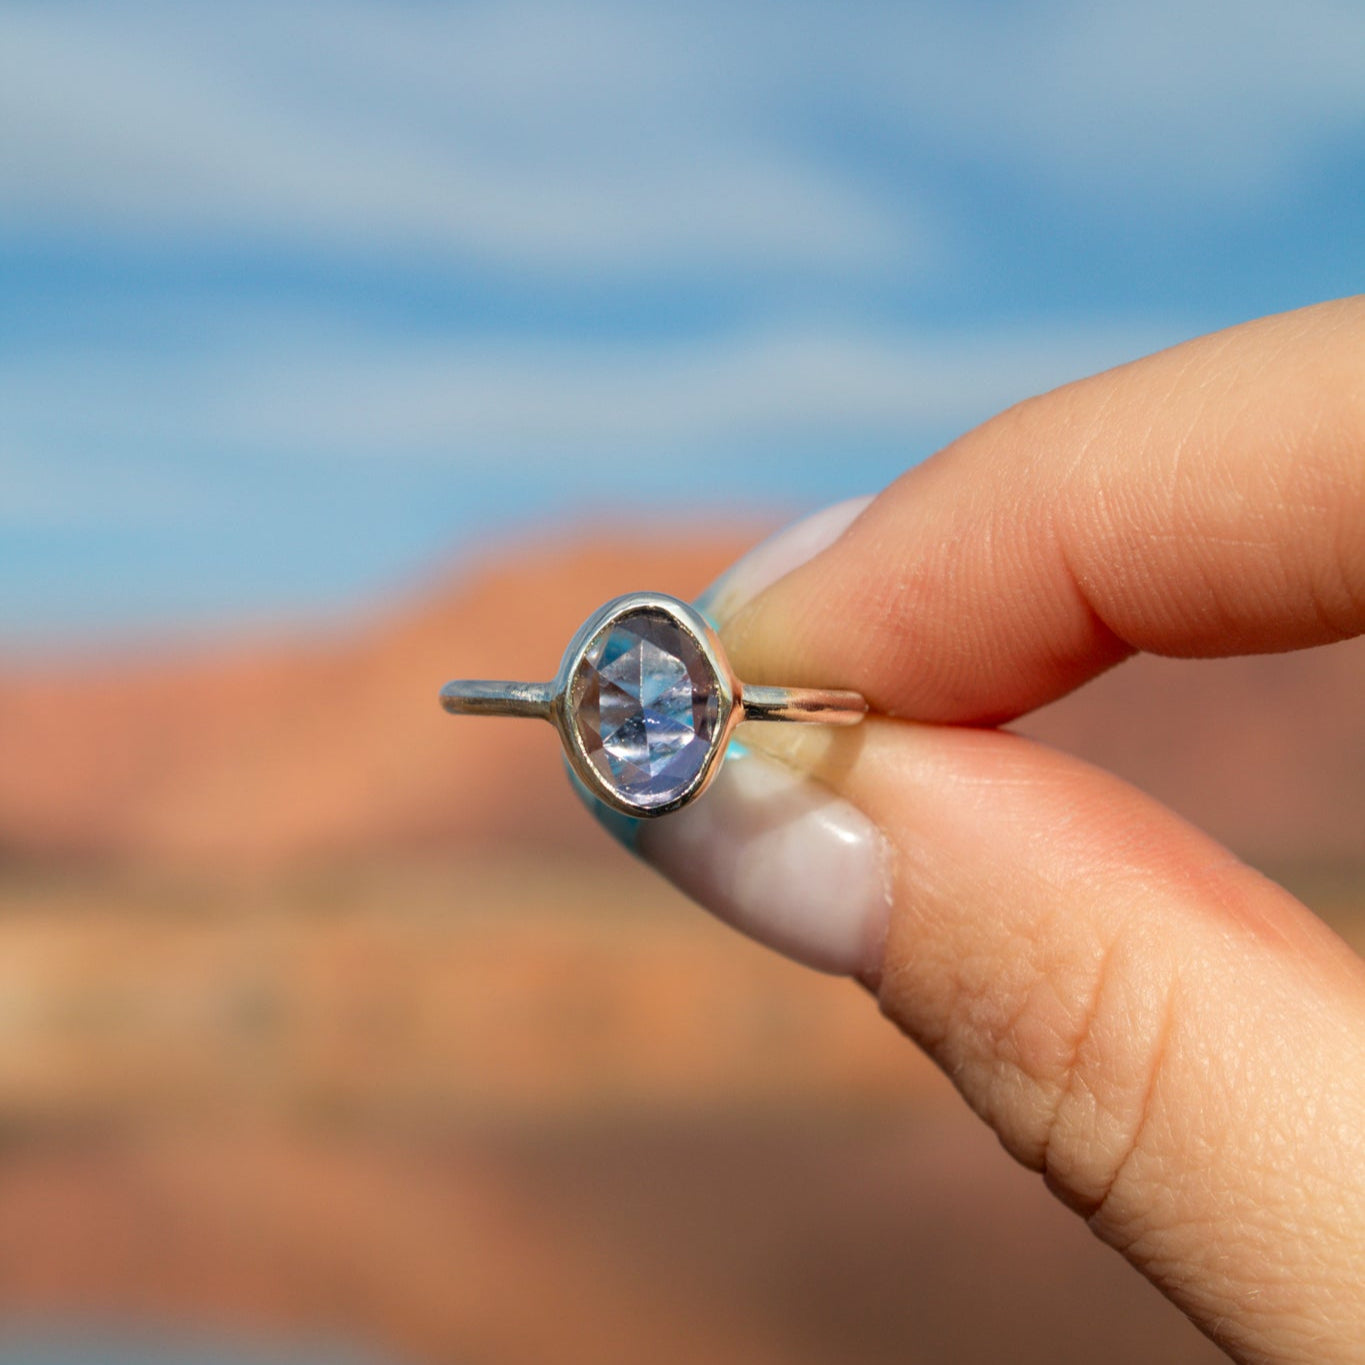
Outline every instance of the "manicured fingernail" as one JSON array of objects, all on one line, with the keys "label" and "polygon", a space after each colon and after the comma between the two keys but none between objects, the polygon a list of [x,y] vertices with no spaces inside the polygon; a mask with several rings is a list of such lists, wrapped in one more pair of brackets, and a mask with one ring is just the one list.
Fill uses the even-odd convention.
[{"label": "manicured fingernail", "polygon": [[731,754],[705,794],[678,813],[639,823],[633,840],[636,851],[688,895],[740,931],[799,962],[823,971],[869,978],[877,973],[890,903],[889,851],[883,836],[866,816],[827,787],[766,756],[744,749]]},{"label": "manicured fingernail", "polygon": [[697,605],[715,624],[721,624],[761,591],[832,544],[873,500],[868,496],[851,499],[826,507],[775,533],[749,551],[709,587],[697,601]]},{"label": "manicured fingernail", "polygon": [[[829,788],[776,759],[734,743],[707,792],[680,812],[649,820],[633,820],[611,811],[575,781],[580,797],[608,831],[706,908],[747,935],[815,969],[876,980],[890,905],[890,848],[882,833],[860,810]],[[763,541],[720,578],[696,605],[720,625],[759,592],[833,543],[868,504],[870,498],[858,498],[826,508]]]},{"label": "manicured fingernail", "polygon": [[601,826],[619,843],[632,852],[637,851],[637,839],[642,820],[619,812],[608,806],[586,787],[566,759],[563,768],[576,795]]}]

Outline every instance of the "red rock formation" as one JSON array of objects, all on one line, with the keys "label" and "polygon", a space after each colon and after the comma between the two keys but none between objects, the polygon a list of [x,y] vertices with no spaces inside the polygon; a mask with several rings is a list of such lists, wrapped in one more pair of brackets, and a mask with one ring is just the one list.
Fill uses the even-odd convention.
[{"label": "red rock formation", "polygon": [[508,721],[457,722],[439,710],[438,689],[451,676],[541,678],[552,676],[570,636],[590,611],[615,594],[644,586],[692,596],[757,533],[669,534],[654,542],[536,546],[459,574],[391,614],[330,637],[233,646],[180,661],[123,662],[27,672],[0,681],[0,849],[24,858],[57,856],[222,865],[265,864],[338,855],[364,857],[461,842],[561,843],[573,838],[578,816],[561,772],[557,739],[544,727]]},{"label": "red rock formation", "polygon": [[[578,842],[581,831],[551,733],[521,721],[452,721],[438,709],[436,690],[450,675],[547,678],[573,630],[592,608],[619,591],[646,586],[692,595],[755,534],[671,531],[651,542],[554,544],[515,551],[458,575],[390,615],[323,638],[231,647],[191,659],[32,672],[0,680],[0,848],[20,857],[68,856],[181,862],[210,867],[271,864],[344,855],[362,857],[469,843],[562,844]],[[1365,640],[1298,655],[1210,662],[1134,660],[1020,727],[1109,766],[1168,800],[1246,854],[1288,862],[1365,857]]]}]

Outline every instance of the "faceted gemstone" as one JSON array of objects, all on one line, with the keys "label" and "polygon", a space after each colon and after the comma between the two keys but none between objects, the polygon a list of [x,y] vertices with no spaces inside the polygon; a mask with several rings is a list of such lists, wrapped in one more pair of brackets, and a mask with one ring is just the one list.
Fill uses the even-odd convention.
[{"label": "faceted gemstone", "polygon": [[648,808],[667,804],[686,790],[702,768],[716,736],[719,714],[716,680],[708,659],[691,635],[663,612],[640,609],[617,617],[591,641],[578,666],[570,690],[576,726],[588,757],[609,786],[636,805]]}]

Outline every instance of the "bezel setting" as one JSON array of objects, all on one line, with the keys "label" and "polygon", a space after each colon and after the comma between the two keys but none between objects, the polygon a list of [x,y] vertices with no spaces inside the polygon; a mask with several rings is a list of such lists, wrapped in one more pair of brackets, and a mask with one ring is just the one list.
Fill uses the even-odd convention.
[{"label": "bezel setting", "polygon": [[[676,598],[661,593],[637,592],[613,599],[592,615],[575,635],[563,657],[554,684],[548,716],[558,729],[570,769],[590,794],[620,813],[639,818],[652,818],[674,812],[700,795],[714,777],[734,731],[743,714],[742,686],[729,663],[718,635],[699,612]],[[706,669],[716,705],[715,721],[705,754],[693,775],[667,799],[651,802],[638,800],[611,782],[589,755],[577,711],[575,686],[595,642],[622,622],[636,616],[661,617],[689,639]]]}]

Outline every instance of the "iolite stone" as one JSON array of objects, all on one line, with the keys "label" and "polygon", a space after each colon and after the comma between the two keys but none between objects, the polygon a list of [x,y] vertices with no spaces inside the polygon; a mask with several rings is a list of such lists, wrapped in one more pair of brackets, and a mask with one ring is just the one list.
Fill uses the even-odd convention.
[{"label": "iolite stone", "polygon": [[720,702],[712,666],[695,639],[666,613],[642,609],[617,617],[590,642],[577,668],[570,691],[577,729],[587,756],[611,788],[636,805],[647,808],[665,805],[685,792],[701,770],[716,738]]}]

